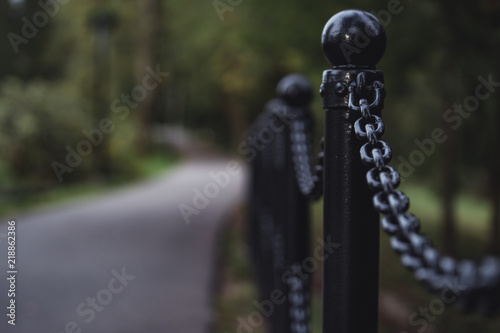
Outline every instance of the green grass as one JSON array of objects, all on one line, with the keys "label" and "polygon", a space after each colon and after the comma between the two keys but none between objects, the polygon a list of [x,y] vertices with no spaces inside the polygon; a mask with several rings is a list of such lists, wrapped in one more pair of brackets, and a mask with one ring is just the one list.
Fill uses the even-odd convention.
[{"label": "green grass", "polygon": [[[242,233],[244,229],[240,226],[232,229],[226,236],[225,244],[232,244],[221,252],[224,276],[230,277],[234,292],[231,297],[220,293],[217,299],[217,309],[218,317],[216,333],[236,332],[236,318],[252,311],[252,303],[256,298],[255,286],[250,269],[249,261],[244,252],[236,249],[245,247]],[[380,287],[381,293],[389,293],[396,296],[408,311],[408,315],[403,319],[407,322],[412,313],[429,306],[438,296],[428,293],[401,264],[398,257],[390,247],[388,237],[382,232],[381,238]],[[486,254],[486,242],[489,226],[490,207],[486,201],[466,194],[460,194],[456,201],[458,252],[470,258],[480,258]],[[406,183],[401,188],[411,199],[411,212],[421,218],[423,231],[439,249],[441,245],[441,200],[434,190],[414,183]],[[457,307],[452,304],[446,306],[442,314],[436,315],[430,324],[439,332],[468,333],[472,332],[485,333],[500,333],[500,317],[488,319],[481,315],[473,314],[465,314]],[[321,333],[321,289],[316,285],[312,302],[312,333]],[[312,206],[313,238],[322,235],[323,213],[323,202],[318,202]],[[380,333],[401,333],[390,326],[380,325]],[[412,326],[408,333],[416,332],[422,326]],[[432,332],[428,329],[420,332]],[[321,274],[320,269],[316,274]]]},{"label": "green grass", "polygon": [[177,159],[178,158],[173,155],[161,153],[157,153],[147,157],[139,163],[139,175],[142,177],[150,177],[162,173],[176,163]]},{"label": "green grass", "polygon": [[[246,245],[244,219],[240,210],[235,218],[230,219],[230,223],[224,230],[219,243],[218,256],[220,258],[219,269],[217,280],[217,291],[215,299],[215,307],[216,311],[214,333],[229,333],[238,332],[239,318],[245,319],[257,309],[252,303],[258,299],[258,292],[256,287],[255,278],[252,272],[252,268],[248,259],[248,250]],[[254,327],[253,333],[266,333],[264,326]]]},{"label": "green grass", "polygon": [[[459,194],[457,198],[455,206],[457,218],[457,228],[462,229],[468,233],[472,232],[477,235],[481,234],[483,235],[488,232],[490,213],[490,209],[489,205],[485,200],[466,194]],[[441,216],[441,202],[438,195],[427,188],[416,184],[405,184],[401,186],[401,190],[409,196],[411,201],[411,211],[422,219],[424,224],[430,223],[434,224],[438,224]]]},{"label": "green grass", "polygon": [[0,215],[6,215],[41,205],[75,199],[88,196],[112,188],[116,188],[131,181],[135,181],[139,179],[151,177],[167,170],[176,163],[177,158],[173,155],[156,153],[140,159],[137,165],[137,172],[135,177],[131,179],[121,179],[108,182],[89,181],[85,183],[65,184],[47,190],[20,196],[6,196],[0,199]]}]

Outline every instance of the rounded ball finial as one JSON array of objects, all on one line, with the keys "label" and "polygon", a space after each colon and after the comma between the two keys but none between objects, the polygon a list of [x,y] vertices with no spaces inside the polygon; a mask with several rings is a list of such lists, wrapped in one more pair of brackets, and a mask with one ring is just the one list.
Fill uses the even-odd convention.
[{"label": "rounded ball finial", "polygon": [[292,106],[304,106],[311,102],[313,95],[311,85],[306,77],[302,75],[298,74],[290,74],[281,79],[277,86],[276,90],[279,97],[283,99],[286,103]]},{"label": "rounded ball finial", "polygon": [[386,38],[385,29],[375,16],[370,13],[359,10],[345,10],[334,15],[327,23],[324,28],[322,35],[322,39],[323,51],[326,58],[332,66],[350,65],[374,67],[382,57],[384,53],[386,45]]}]

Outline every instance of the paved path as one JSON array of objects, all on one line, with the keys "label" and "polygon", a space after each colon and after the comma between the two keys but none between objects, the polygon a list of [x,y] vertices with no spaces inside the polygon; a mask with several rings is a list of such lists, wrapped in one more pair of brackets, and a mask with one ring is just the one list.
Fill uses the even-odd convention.
[{"label": "paved path", "polygon": [[[198,215],[192,215],[190,225],[186,223],[178,207],[183,202],[193,207],[194,189],[204,190],[205,185],[213,182],[209,175],[210,171],[225,172],[227,161],[190,163],[174,170],[163,176],[127,188],[85,201],[51,207],[17,216],[17,315],[15,327],[7,324],[6,308],[7,304],[7,246],[5,238],[0,238],[0,332],[45,333],[71,332],[108,333],[206,333],[211,323],[211,294],[214,272],[214,248],[218,227],[242,198],[244,191],[245,173],[243,169],[230,176],[229,186],[219,188],[219,192]],[[0,223],[0,234],[8,231],[3,219]]]}]

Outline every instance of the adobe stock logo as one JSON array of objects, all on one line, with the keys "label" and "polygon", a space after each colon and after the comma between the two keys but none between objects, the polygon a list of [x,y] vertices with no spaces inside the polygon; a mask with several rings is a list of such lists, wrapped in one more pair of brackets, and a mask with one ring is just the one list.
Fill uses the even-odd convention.
[{"label": "adobe stock logo", "polygon": [[[424,333],[427,329],[430,323],[434,322],[438,316],[444,313],[447,305],[450,305],[457,301],[467,288],[467,285],[460,285],[458,279],[452,282],[448,280],[444,281],[444,287],[439,296],[439,298],[434,299],[425,307],[419,307],[418,311],[411,314],[408,320],[409,324],[416,329],[417,333]],[[400,333],[410,333],[405,331],[404,331]]]},{"label": "adobe stock logo", "polygon": [[[477,77],[478,83],[473,93],[464,98],[462,103],[455,103],[452,108],[446,109],[442,116],[443,121],[454,131],[458,130],[462,125],[474,112],[478,110],[482,102],[490,98],[495,91],[500,87],[500,81],[494,81],[491,73],[487,78],[480,76]],[[416,139],[414,142],[417,148],[411,151],[407,157],[399,155],[397,159],[399,164],[396,168],[400,174],[402,183],[415,172],[416,168],[424,164],[428,157],[434,154],[438,145],[443,144],[449,137],[445,132],[444,128],[439,127],[432,130],[430,136],[422,140]]]},{"label": "adobe stock logo", "polygon": [[233,160],[227,163],[224,170],[221,170],[217,172],[209,172],[209,176],[213,181],[205,184],[201,189],[197,187],[192,190],[193,193],[192,204],[181,202],[178,206],[179,211],[187,225],[191,224],[191,216],[193,215],[197,216],[205,209],[209,206],[210,202],[219,196],[219,195],[230,183],[232,178],[240,174],[242,170],[241,166],[238,162]]},{"label": "adobe stock logo", "polygon": [[237,149],[240,154],[246,156],[246,161],[249,163],[255,159],[258,151],[262,152],[270,143],[274,141],[277,134],[282,132],[289,125],[291,120],[295,119],[298,115],[286,112],[284,108],[281,108],[272,110],[276,117],[274,117],[268,122],[267,126],[261,128],[255,133],[248,135],[246,139],[239,144]]},{"label": "adobe stock logo", "polygon": [[[281,281],[290,287],[288,297],[294,310],[291,314],[294,318],[294,323],[291,332],[307,332],[307,326],[304,322],[305,311],[301,307],[304,303],[304,299],[301,299],[304,294],[304,281],[309,280],[313,273],[319,269],[321,263],[328,259],[342,244],[332,242],[331,236],[327,235],[324,239],[321,237],[316,238],[317,245],[313,251],[313,256],[305,258],[303,261],[293,264],[281,275]],[[257,328],[264,324],[264,318],[268,318],[272,316],[278,306],[282,304],[287,300],[287,296],[283,290],[277,288],[272,290],[266,299],[259,301],[255,300],[252,304],[256,308],[245,317],[239,316],[236,320],[237,322],[236,333],[252,333],[256,332]]]},{"label": "adobe stock logo", "polygon": [[121,271],[114,269],[111,271],[112,277],[108,282],[105,288],[101,289],[95,294],[88,297],[77,306],[75,311],[79,318],[78,320],[71,320],[66,322],[62,330],[49,333],[78,333],[87,332],[86,327],[85,326],[93,322],[114,300],[121,293],[129,286],[130,282],[136,280],[135,276],[126,273],[126,269],[124,266]]}]

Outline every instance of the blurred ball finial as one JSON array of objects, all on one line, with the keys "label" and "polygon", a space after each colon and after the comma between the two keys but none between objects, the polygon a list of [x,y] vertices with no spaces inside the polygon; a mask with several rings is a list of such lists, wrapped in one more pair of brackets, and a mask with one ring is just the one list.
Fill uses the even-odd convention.
[{"label": "blurred ball finial", "polygon": [[322,39],[323,51],[326,58],[333,67],[346,65],[374,67],[382,57],[384,53],[386,45],[386,36],[384,28],[375,16],[367,12],[359,10],[345,10],[334,15],[327,23],[324,28],[322,35]]},{"label": "blurred ball finial", "polygon": [[286,103],[292,106],[305,106],[311,102],[313,95],[311,85],[306,77],[302,75],[298,74],[290,74],[281,79],[277,86],[276,90],[279,97],[283,99]]}]

